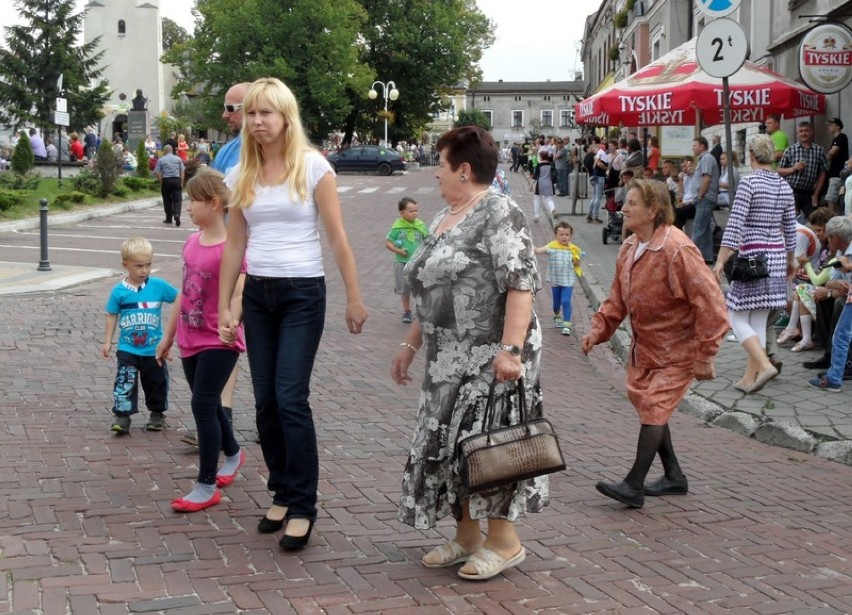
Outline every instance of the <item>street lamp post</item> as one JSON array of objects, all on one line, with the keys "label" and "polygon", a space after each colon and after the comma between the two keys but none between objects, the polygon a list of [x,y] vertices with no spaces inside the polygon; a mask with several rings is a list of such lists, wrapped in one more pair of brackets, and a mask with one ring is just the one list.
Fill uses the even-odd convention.
[{"label": "street lamp post", "polygon": [[371,90],[368,92],[368,96],[371,100],[375,100],[378,96],[378,93],[374,87],[378,84],[382,86],[384,103],[384,146],[389,148],[388,141],[388,121],[387,117],[388,103],[389,99],[394,101],[398,99],[399,95],[399,91],[393,81],[384,82],[376,80],[371,86]]}]

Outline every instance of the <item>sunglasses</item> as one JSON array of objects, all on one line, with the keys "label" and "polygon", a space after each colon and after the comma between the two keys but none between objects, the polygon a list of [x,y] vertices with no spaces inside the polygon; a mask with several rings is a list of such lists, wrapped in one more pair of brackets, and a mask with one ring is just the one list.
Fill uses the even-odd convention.
[{"label": "sunglasses", "polygon": [[224,107],[225,111],[229,113],[234,113],[240,110],[243,106],[242,104],[225,104]]}]

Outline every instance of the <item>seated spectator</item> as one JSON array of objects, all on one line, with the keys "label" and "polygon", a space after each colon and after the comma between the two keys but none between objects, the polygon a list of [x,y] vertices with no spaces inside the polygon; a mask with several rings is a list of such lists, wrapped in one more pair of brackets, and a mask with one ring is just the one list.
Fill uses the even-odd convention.
[{"label": "seated spectator", "polygon": [[46,140],[46,160],[52,162],[56,162],[58,157],[58,151],[51,137]]},{"label": "seated spectator", "polygon": [[796,272],[793,281],[795,287],[789,312],[789,323],[777,338],[777,344],[781,344],[799,339],[791,351],[796,352],[813,349],[814,345],[812,337],[813,321],[816,309],[813,297],[814,290],[827,282],[831,272],[831,268],[825,268],[828,251],[822,247],[826,244],[825,225],[834,215],[828,208],[820,208],[811,213],[807,227],[797,224],[797,236],[795,256],[799,268]]},{"label": "seated spectator", "polygon": [[[841,269],[833,268],[828,280],[823,287],[816,288],[813,295],[816,306],[816,335],[825,348],[823,356],[816,360],[804,362],[803,366],[808,369],[828,369],[831,365],[831,340],[846,302],[852,279],[852,274]],[[852,218],[844,216],[835,216],[826,223],[825,232],[830,254],[834,256],[852,256]]]},{"label": "seated spectator", "polygon": [[79,137],[78,133],[72,132],[69,136],[70,141],[69,146],[72,161],[81,161],[85,159],[84,146]]},{"label": "seated spectator", "polygon": [[701,180],[701,176],[695,173],[695,167],[691,157],[684,157],[681,163],[681,172],[679,175],[679,185],[681,186],[682,200],[676,204],[675,213],[675,226],[682,230],[687,220],[694,219],[695,215],[695,205]]},{"label": "seated spectator", "polygon": [[138,162],[134,154],[126,147],[124,147],[122,153],[122,166],[125,171],[130,172],[134,172],[138,166]]}]

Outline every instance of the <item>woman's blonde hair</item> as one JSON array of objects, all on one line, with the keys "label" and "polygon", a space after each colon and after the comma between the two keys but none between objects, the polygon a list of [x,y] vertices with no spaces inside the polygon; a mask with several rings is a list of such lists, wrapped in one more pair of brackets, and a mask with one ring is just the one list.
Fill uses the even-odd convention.
[{"label": "woman's blonde hair", "polygon": [[642,200],[647,207],[657,206],[657,214],[654,221],[654,227],[656,228],[663,224],[673,224],[675,217],[670,192],[665,182],[652,179],[633,179],[627,184],[626,188],[628,192],[632,189],[637,189],[640,193]]},{"label": "woman's blonde hair", "polygon": [[774,162],[775,147],[771,137],[766,134],[758,134],[753,137],[749,144],[749,151],[760,164],[770,164]]},{"label": "woman's blonde hair", "polygon": [[186,184],[185,188],[191,200],[203,202],[211,202],[214,198],[218,199],[223,207],[227,207],[230,197],[230,191],[225,183],[223,174],[215,170],[207,168],[199,170],[194,175]]},{"label": "woman's blonde hair", "polygon": [[275,78],[261,78],[252,83],[246,93],[243,103],[243,125],[241,133],[240,172],[231,200],[232,206],[242,208],[249,208],[255,199],[255,186],[261,184],[263,169],[263,156],[261,148],[248,128],[249,112],[260,104],[265,104],[283,115],[285,135],[283,149],[285,167],[281,177],[276,179],[276,184],[288,181],[290,194],[293,199],[303,201],[308,198],[306,156],[307,152],[313,149],[308,142],[301,120],[297,101],[291,90],[281,81]]}]

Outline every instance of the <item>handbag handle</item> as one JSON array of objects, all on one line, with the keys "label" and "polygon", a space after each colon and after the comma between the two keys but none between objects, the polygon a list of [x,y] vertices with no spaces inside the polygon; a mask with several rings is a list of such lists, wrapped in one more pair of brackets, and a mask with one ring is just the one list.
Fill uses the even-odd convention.
[{"label": "handbag handle", "polygon": [[[491,416],[494,405],[497,380],[495,376],[490,384],[488,397],[483,422],[488,444],[491,445]],[[529,434],[529,426],[526,419],[526,401],[525,390],[523,382],[523,377],[519,377],[517,381],[517,386],[516,391],[519,398],[518,407],[519,409],[520,423],[524,425],[527,433]]]}]

